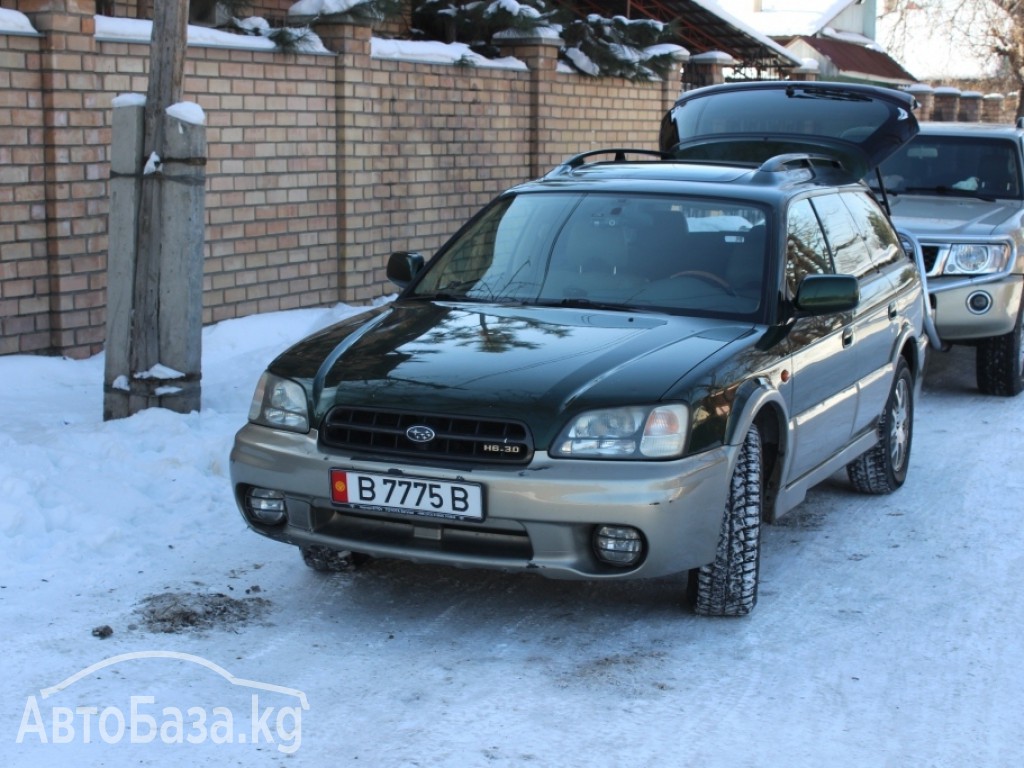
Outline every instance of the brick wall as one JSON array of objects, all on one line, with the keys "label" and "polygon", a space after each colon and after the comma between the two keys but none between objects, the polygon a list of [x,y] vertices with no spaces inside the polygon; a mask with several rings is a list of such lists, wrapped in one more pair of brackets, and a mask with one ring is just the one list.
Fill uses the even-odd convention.
[{"label": "brick wall", "polygon": [[[528,68],[516,70],[437,65],[371,58],[371,29],[346,24],[315,27],[334,56],[189,46],[185,68],[184,96],[206,111],[208,148],[203,313],[205,323],[261,312],[343,302],[364,303],[394,291],[383,275],[388,253],[403,248],[431,253],[472,214],[504,187],[537,175],[574,152],[604,146],[656,147],[659,119],[678,91],[678,84],[598,80],[557,71],[552,46],[534,42],[513,49]],[[105,335],[106,263],[112,100],[118,93],[146,93],[149,45],[95,39],[94,0],[19,0],[13,4],[32,21],[40,36],[0,35],[0,161],[0,353],[54,353],[81,357],[101,350]]]}]

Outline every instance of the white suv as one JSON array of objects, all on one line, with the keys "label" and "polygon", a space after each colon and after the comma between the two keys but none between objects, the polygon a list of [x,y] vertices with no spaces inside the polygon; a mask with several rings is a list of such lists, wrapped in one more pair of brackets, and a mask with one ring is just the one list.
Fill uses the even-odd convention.
[{"label": "white suv", "polygon": [[919,135],[882,164],[881,173],[895,224],[901,231],[913,234],[920,243],[937,332],[942,344],[969,344],[976,347],[977,387],[986,394],[1013,396],[1024,390],[1024,350],[1022,324],[1024,281],[1024,159],[1024,129],[1006,124],[922,123]]}]

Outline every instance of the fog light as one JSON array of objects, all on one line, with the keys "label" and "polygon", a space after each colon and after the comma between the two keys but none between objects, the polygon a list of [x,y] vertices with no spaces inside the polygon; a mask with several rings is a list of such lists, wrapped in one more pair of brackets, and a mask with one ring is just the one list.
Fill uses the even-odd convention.
[{"label": "fog light", "polygon": [[972,293],[968,296],[966,301],[968,310],[974,314],[982,314],[988,311],[992,304],[992,298],[986,291],[977,291]]},{"label": "fog light", "polygon": [[285,497],[281,492],[269,489],[257,488],[250,488],[246,495],[246,507],[251,517],[264,524],[275,525],[285,522],[286,514]]},{"label": "fog light", "polygon": [[596,528],[593,537],[593,544],[596,556],[603,562],[619,566],[630,566],[639,562],[643,553],[643,540],[640,532],[631,527],[603,525]]}]

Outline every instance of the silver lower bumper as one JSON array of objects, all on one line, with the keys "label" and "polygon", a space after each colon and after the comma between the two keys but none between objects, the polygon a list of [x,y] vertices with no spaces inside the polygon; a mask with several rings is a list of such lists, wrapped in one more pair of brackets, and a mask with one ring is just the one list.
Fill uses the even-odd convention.
[{"label": "silver lower bumper", "polygon": [[[302,436],[248,424],[237,434],[229,468],[237,502],[250,528],[268,537],[300,546],[320,545],[378,556],[466,567],[532,571],[554,578],[647,578],[675,573],[709,563],[714,559],[736,448],[728,446],[673,462],[651,462],[554,460],[539,452],[528,466],[451,469],[357,459],[320,452],[315,432]],[[331,503],[328,471],[332,468],[402,474],[422,478],[479,483],[484,486],[485,514],[483,521],[460,521],[361,509]],[[592,552],[591,537],[596,525],[628,525],[642,532],[646,554],[637,566],[621,568],[600,562]],[[277,490],[285,494],[287,521],[277,526],[263,525],[245,512],[243,496],[247,486]]]}]

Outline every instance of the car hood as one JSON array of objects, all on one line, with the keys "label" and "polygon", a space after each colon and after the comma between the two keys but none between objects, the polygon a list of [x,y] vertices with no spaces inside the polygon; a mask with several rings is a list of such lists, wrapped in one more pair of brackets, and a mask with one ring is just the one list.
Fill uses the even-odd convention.
[{"label": "car hood", "polygon": [[752,334],[753,326],[722,321],[637,313],[551,308],[406,301],[340,323],[295,345],[271,364],[270,371],[305,383],[313,398],[317,421],[335,404],[436,413],[466,413],[491,418],[512,418],[534,423],[558,421],[565,409],[652,403],[664,397],[688,371],[736,339]]},{"label": "car hood", "polygon": [[963,236],[993,236],[1010,233],[1021,228],[1024,217],[1024,208],[1019,201],[995,202],[979,200],[970,197],[901,194],[888,196],[894,222],[898,228],[904,228],[916,235],[924,237]]},{"label": "car hood", "polygon": [[745,162],[759,164],[774,156],[790,153],[822,154],[839,160],[853,181],[861,178],[918,133],[919,126],[912,112],[917,103],[912,95],[892,89],[859,84],[786,81],[757,81],[710,86],[684,93],[663,119],[660,141],[661,149],[682,158]]}]

